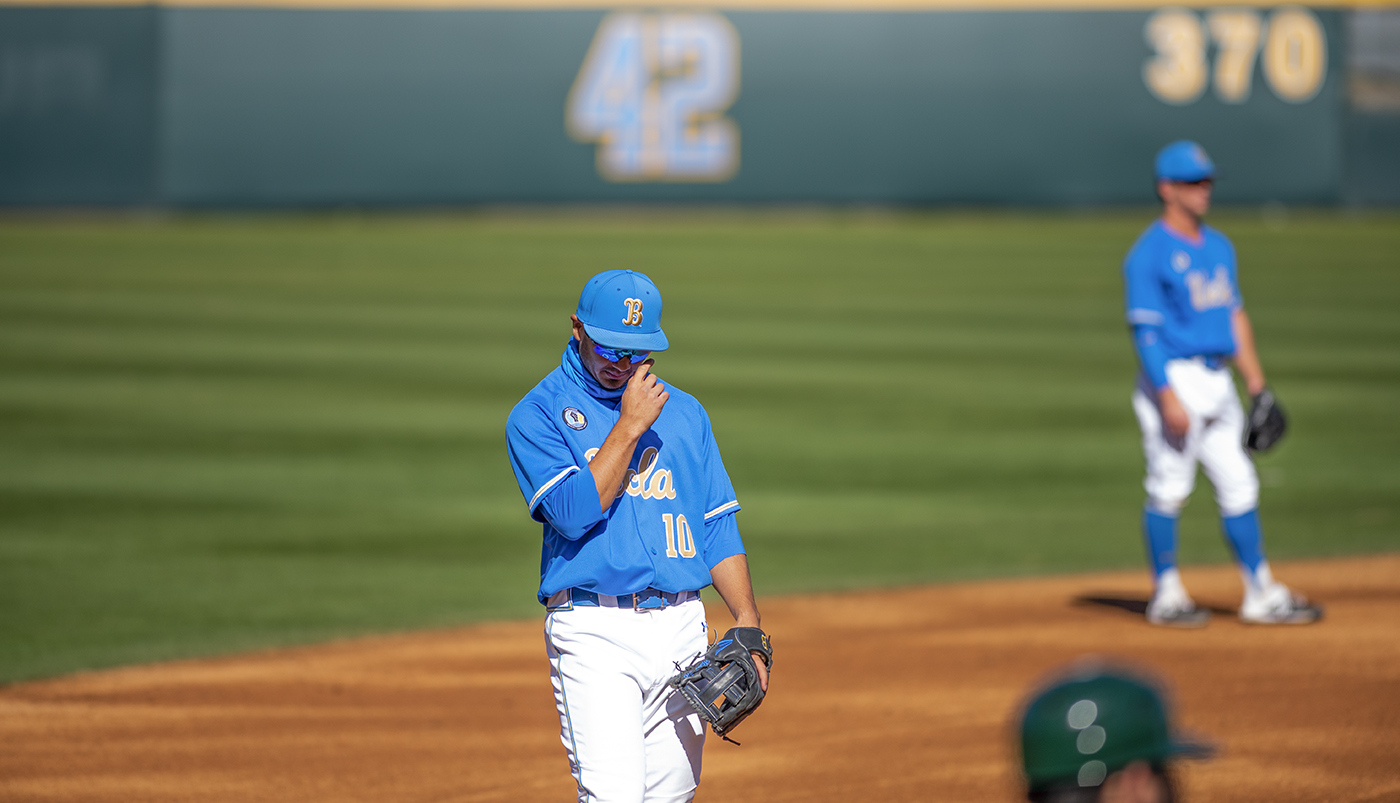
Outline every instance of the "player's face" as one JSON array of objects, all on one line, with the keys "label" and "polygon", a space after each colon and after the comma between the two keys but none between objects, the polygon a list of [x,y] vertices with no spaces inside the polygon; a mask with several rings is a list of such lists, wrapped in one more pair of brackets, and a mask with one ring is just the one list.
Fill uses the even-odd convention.
[{"label": "player's face", "polygon": [[612,390],[622,387],[628,382],[635,371],[635,366],[629,356],[616,361],[611,361],[598,354],[594,349],[595,343],[587,334],[576,315],[572,319],[574,337],[580,341],[579,354],[585,367],[603,387]]},{"label": "player's face", "polygon": [[1213,188],[1213,182],[1210,178],[1197,182],[1161,182],[1160,189],[1163,199],[1169,205],[1175,205],[1199,219],[1206,215],[1210,207]]},{"label": "player's face", "polygon": [[1152,770],[1146,762],[1136,761],[1123,769],[1110,775],[1101,786],[1099,798],[1100,803],[1171,803],[1175,798],[1171,784],[1166,777]]}]

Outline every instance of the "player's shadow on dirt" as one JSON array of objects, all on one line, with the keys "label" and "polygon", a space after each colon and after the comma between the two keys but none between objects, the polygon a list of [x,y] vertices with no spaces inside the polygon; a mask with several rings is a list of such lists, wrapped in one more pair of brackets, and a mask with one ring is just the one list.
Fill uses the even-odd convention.
[{"label": "player's shadow on dirt", "polygon": [[[1074,605],[1079,606],[1098,606],[1119,609],[1137,615],[1145,615],[1149,600],[1141,597],[1127,597],[1104,594],[1085,594],[1074,598]],[[1227,615],[1234,615],[1236,610],[1203,604],[1198,601],[1198,606],[1209,610],[1212,614]]]}]

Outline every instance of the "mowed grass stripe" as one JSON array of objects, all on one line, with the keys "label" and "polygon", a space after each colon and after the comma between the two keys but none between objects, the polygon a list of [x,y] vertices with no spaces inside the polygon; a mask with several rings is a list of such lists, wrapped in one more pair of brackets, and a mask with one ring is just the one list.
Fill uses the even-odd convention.
[{"label": "mowed grass stripe", "polygon": [[[581,281],[596,271],[620,266],[649,272],[664,288],[670,349],[657,371],[707,404],[745,511],[739,515],[761,593],[1139,565],[1140,454],[1129,402],[1135,365],[1122,320],[1119,262],[1151,212],[1096,214],[557,214],[0,221],[0,612],[0,680],[400,628],[537,615],[538,527],[528,520],[505,458],[504,419],[512,404],[557,363]],[[1278,452],[1261,459],[1266,537],[1275,558],[1357,552],[1400,547],[1400,427],[1391,419],[1400,391],[1400,216],[1309,214],[1278,223],[1244,211],[1217,216],[1240,249],[1244,288],[1271,380],[1287,403],[1296,431]],[[1185,562],[1227,560],[1204,482],[1182,525]]]}]

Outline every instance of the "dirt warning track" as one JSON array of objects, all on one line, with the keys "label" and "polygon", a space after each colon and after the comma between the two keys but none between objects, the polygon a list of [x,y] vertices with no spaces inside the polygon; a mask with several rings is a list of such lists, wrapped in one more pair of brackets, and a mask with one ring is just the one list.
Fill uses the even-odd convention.
[{"label": "dirt warning track", "polygon": [[[1084,654],[1113,655],[1152,669],[1172,683],[1180,723],[1222,749],[1213,761],[1188,763],[1181,777],[1185,801],[1400,801],[1400,555],[1275,565],[1277,576],[1327,605],[1327,619],[1317,626],[1278,628],[1243,626],[1232,617],[1240,583],[1231,567],[1186,568],[1184,576],[1199,601],[1219,610],[1210,627],[1196,632],[1150,628],[1139,614],[1149,589],[1141,572],[960,584],[880,592],[768,598],[760,603],[776,652],[772,691],[763,708],[735,732],[743,747],[709,740],[699,801],[1009,801],[1017,799],[1010,724],[1027,688],[1047,671]],[[540,622],[533,621],[370,639],[225,658],[113,670],[0,688],[0,799],[7,801],[547,801],[574,800],[550,692]],[[713,626],[730,626],[721,607],[709,609]]]}]

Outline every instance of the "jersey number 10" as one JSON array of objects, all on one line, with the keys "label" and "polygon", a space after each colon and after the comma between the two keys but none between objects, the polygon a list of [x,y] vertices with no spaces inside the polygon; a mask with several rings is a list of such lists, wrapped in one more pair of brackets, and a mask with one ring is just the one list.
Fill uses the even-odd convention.
[{"label": "jersey number 10", "polygon": [[690,558],[695,556],[697,552],[692,532],[687,520],[683,514],[677,516],[667,513],[662,515],[665,530],[667,546],[666,555],[670,558]]}]

